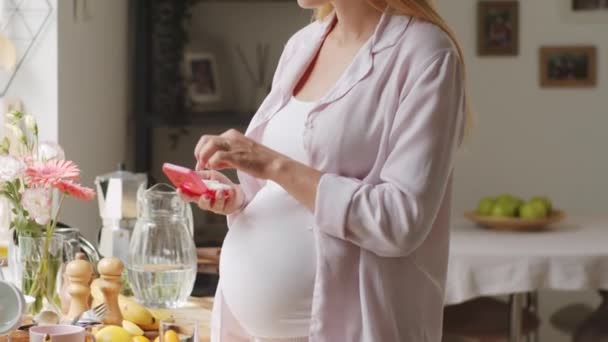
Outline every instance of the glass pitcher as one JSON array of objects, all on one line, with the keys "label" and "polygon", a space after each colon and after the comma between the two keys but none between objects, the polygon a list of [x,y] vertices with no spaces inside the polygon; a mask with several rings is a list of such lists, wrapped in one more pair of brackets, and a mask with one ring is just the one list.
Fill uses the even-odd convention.
[{"label": "glass pitcher", "polygon": [[176,308],[186,302],[193,289],[197,271],[197,257],[196,250],[190,227],[191,221],[190,206],[182,200],[173,187],[165,184],[158,184],[140,193],[138,197],[138,217],[131,240],[127,266],[128,278],[136,299],[145,306],[163,308]]}]

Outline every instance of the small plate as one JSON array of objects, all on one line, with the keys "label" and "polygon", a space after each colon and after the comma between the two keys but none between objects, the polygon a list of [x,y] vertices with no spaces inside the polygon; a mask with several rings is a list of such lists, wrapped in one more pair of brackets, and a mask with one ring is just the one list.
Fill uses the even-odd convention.
[{"label": "small plate", "polygon": [[551,214],[545,218],[539,219],[523,219],[515,217],[504,217],[482,216],[478,215],[475,211],[471,211],[465,212],[464,216],[479,225],[487,228],[499,230],[524,231],[530,231],[546,229],[550,225],[564,219],[566,215],[562,210],[553,210]]}]

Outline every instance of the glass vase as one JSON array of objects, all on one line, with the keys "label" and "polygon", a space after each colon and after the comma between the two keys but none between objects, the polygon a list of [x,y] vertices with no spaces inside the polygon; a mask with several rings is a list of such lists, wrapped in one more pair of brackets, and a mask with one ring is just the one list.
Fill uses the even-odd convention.
[{"label": "glass vase", "polygon": [[58,289],[60,276],[60,270],[63,263],[63,256],[64,244],[63,239],[60,235],[36,237],[19,236],[18,242],[19,260],[21,271],[21,289],[24,295],[32,297],[33,302],[29,309],[29,314],[35,315],[44,310],[49,310],[59,313],[61,305]]}]

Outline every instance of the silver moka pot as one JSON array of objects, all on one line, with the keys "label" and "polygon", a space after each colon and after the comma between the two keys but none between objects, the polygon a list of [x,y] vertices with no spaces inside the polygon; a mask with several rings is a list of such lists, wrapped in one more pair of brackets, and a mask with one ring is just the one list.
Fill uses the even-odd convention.
[{"label": "silver moka pot", "polygon": [[117,171],[106,175],[98,176],[95,181],[99,203],[99,209],[102,222],[102,226],[99,237],[99,250],[102,256],[107,257],[116,257],[126,263],[129,248],[130,238],[136,222],[137,216],[137,197],[139,189],[147,187],[147,175],[143,173],[132,173],[124,170],[124,165],[120,164]]}]

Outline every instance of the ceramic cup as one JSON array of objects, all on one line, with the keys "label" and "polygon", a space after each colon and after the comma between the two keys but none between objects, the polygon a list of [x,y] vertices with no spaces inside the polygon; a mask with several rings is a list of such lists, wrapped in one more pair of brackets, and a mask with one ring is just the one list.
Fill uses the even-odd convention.
[{"label": "ceramic cup", "polygon": [[95,341],[94,337],[83,328],[78,326],[68,325],[50,325],[48,326],[37,326],[29,329],[30,337],[30,342],[45,342],[49,340],[52,342],[85,342],[85,337],[89,336],[91,341]]}]

